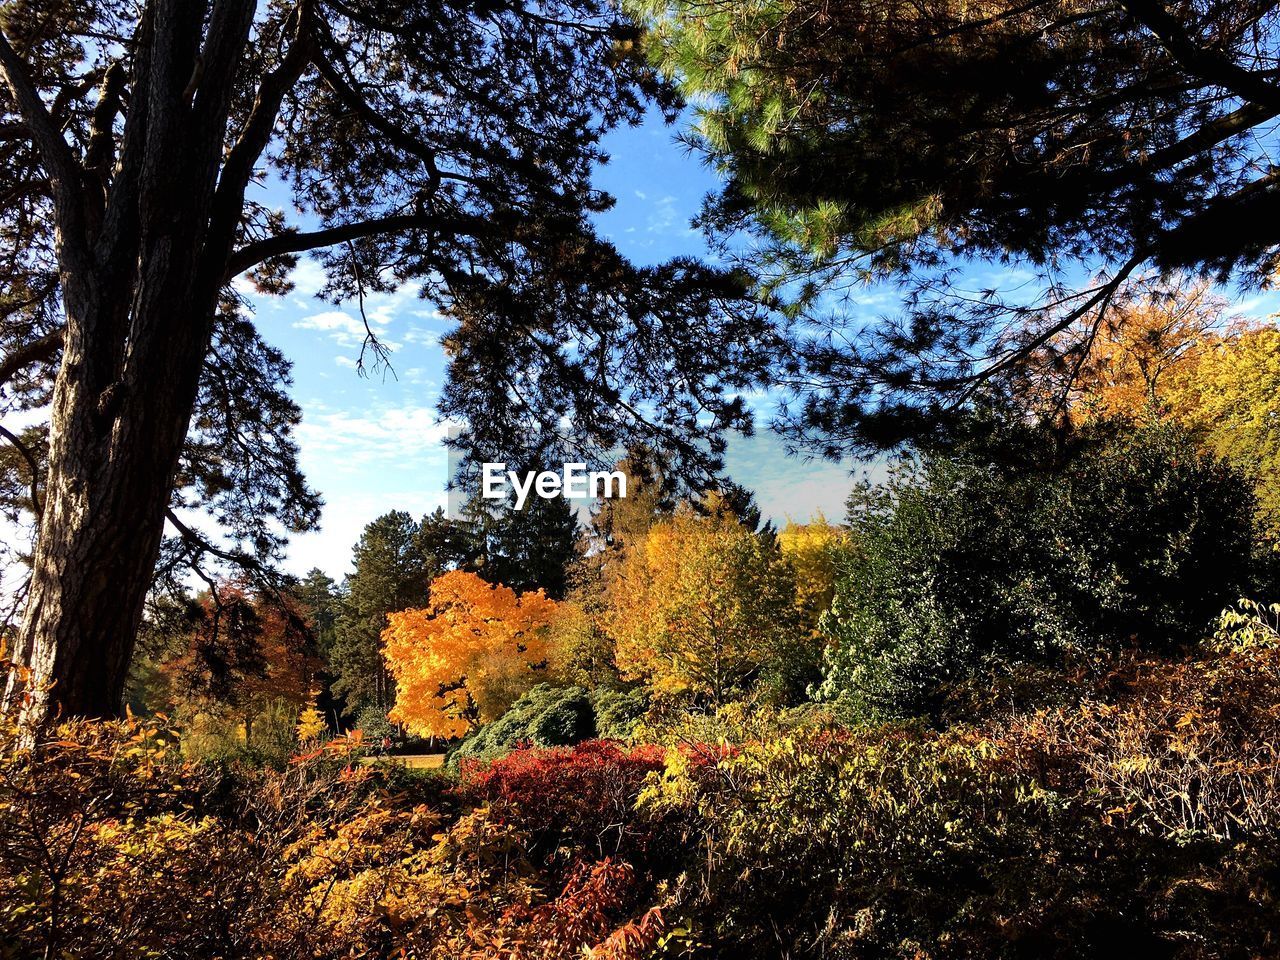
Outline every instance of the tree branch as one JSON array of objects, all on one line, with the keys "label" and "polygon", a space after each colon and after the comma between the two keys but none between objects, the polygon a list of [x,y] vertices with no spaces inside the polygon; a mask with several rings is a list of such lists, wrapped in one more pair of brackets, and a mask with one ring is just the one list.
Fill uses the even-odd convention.
[{"label": "tree branch", "polygon": [[81,179],[83,171],[27,74],[25,65],[0,28],[0,72],[28,129],[48,174],[57,212],[59,245],[74,256],[76,268],[87,265],[87,239],[83,230],[83,190]]},{"label": "tree branch", "polygon": [[59,328],[20,347],[0,361],[0,385],[6,383],[20,370],[32,363],[51,360],[63,342],[64,327]]},{"label": "tree branch", "polygon": [[38,492],[39,484],[39,467],[34,455],[21,439],[2,425],[0,425],[0,436],[9,441],[26,463],[30,472],[30,495],[33,509],[38,521],[42,516],[42,505],[40,501]]},{"label": "tree branch", "polygon": [[312,0],[300,0],[294,11],[296,22],[294,37],[288,50],[277,67],[264,77],[257,92],[252,110],[223,165],[213,203],[210,247],[216,257],[224,258],[234,240],[236,229],[243,211],[244,194],[256,163],[270,140],[284,97],[302,75],[312,58],[314,42],[310,32]]},{"label": "tree branch", "polygon": [[1138,164],[1140,169],[1156,171],[1186,161],[1196,155],[1275,117],[1280,114],[1280,99],[1274,104],[1248,103],[1234,111],[1216,118],[1180,140],[1152,153]]},{"label": "tree branch", "polygon": [[432,193],[442,177],[436,165],[436,151],[399,125],[381,115],[343,78],[338,70],[323,56],[315,56],[314,62],[320,74],[337,97],[362,120],[371,127],[386,136],[391,143],[420,160],[426,168],[433,185]]},{"label": "tree branch", "polygon": [[241,551],[224,550],[212,544],[197,532],[182,521],[171,508],[166,508],[166,518],[174,527],[185,541],[200,551],[245,568],[264,576],[271,573],[256,558]]},{"label": "tree branch", "polygon": [[1244,100],[1280,110],[1280,88],[1267,81],[1263,76],[1243,68],[1226,57],[1201,45],[1178,19],[1172,15],[1160,0],[1120,0],[1123,7],[1139,22],[1151,30],[1174,59],[1185,69],[1209,83],[1219,86]]},{"label": "tree branch", "polygon": [[496,233],[498,229],[489,218],[471,215],[437,215],[422,212],[394,215],[349,223],[315,231],[285,233],[246,244],[229,257],[223,279],[227,282],[261,262],[275,257],[308,251],[381,234],[430,229],[440,233],[475,236]]}]

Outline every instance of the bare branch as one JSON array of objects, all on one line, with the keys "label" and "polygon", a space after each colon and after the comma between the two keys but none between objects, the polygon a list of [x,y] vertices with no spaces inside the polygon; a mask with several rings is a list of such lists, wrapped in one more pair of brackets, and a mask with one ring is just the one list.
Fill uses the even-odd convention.
[{"label": "bare branch", "polygon": [[373,370],[381,368],[389,370],[395,375],[390,363],[390,354],[386,347],[378,338],[372,329],[366,312],[364,276],[352,241],[347,242],[356,287],[358,308],[366,333],[357,362],[357,370],[360,376],[367,376],[364,360],[366,352],[371,350],[374,356]]}]

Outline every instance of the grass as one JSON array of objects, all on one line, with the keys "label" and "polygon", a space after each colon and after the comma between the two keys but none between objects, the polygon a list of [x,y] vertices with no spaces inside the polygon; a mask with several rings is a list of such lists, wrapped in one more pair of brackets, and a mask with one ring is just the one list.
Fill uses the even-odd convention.
[{"label": "grass", "polygon": [[375,756],[362,758],[364,763],[391,762],[398,763],[410,769],[439,769],[444,765],[445,753]]}]

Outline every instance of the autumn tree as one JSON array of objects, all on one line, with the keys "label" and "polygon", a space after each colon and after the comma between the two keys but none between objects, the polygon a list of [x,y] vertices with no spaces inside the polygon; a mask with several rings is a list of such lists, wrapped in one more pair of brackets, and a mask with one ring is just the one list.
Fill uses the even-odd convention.
[{"label": "autumn tree", "polygon": [[[1280,177],[1270,156],[1273,125],[1280,109],[1278,13],[1273,0],[1201,3],[1154,0],[1045,0],[981,2],[926,0],[901,7],[874,0],[746,0],[735,2],[632,0],[648,20],[654,57],[699,104],[690,140],[726,181],[703,215],[704,223],[759,274],[765,288],[786,292],[805,313],[806,329],[788,379],[798,390],[782,419],[800,440],[829,453],[886,446],[939,433],[984,391],[1004,392],[1006,380],[1034,358],[1076,369],[1129,282],[1146,273],[1265,281],[1280,264]],[[905,285],[903,309],[872,321],[858,310],[857,284],[878,279]],[[989,276],[1010,267],[1019,272],[1002,290]]]},{"label": "autumn tree", "polygon": [[1188,430],[1204,452],[1225,459],[1255,482],[1261,526],[1273,540],[1280,536],[1280,489],[1276,480],[1280,459],[1280,367],[1277,355],[1280,339],[1274,326],[1230,315],[1226,301],[1203,284],[1147,292],[1143,297],[1121,303],[1110,318],[1094,333],[1095,343],[1080,370],[1070,382],[1050,377],[1039,400],[1052,402],[1059,393],[1067,400],[1067,414],[1078,424],[1114,417],[1136,424],[1169,417]]},{"label": "autumn tree", "polygon": [[314,653],[314,641],[298,609],[282,598],[251,595],[241,585],[229,584],[209,592],[199,599],[198,610],[184,651],[165,666],[171,680],[176,710],[185,717],[202,710],[224,711],[237,718],[244,731],[245,745],[253,746],[254,720],[277,702],[299,709],[307,702],[319,662]]},{"label": "autumn tree", "polygon": [[[313,524],[318,502],[300,481],[290,435],[297,408],[283,402],[288,360],[262,343],[237,291],[249,282],[265,293],[286,293],[299,256],[310,252],[326,272],[325,295],[338,302],[411,281],[453,320],[442,412],[468,425],[458,442],[508,454],[507,460],[556,462],[559,444],[609,449],[661,430],[698,466],[714,468],[717,447],[703,438],[750,419],[739,392],[755,385],[777,346],[762,313],[740,309],[744,279],[684,260],[636,269],[594,233],[589,217],[611,203],[591,182],[604,132],[641,117],[651,96],[671,107],[673,99],[637,53],[637,29],[613,5],[591,0],[456,2],[445,0],[13,0],[0,10],[0,291],[2,412],[50,410],[43,439],[19,442],[40,475],[28,506],[39,515],[32,570],[15,652],[38,679],[26,714],[114,715],[168,515],[183,553],[250,561],[284,529]],[[197,531],[167,507],[197,501],[230,527],[234,550]],[[362,367],[386,360],[372,336],[361,353]]]},{"label": "autumn tree", "polygon": [[389,717],[419,735],[452,738],[465,734],[474,724],[492,721],[545,674],[548,652],[546,633],[558,606],[540,591],[520,594],[500,584],[490,584],[471,572],[452,571],[432,581],[428,606],[390,614],[383,640],[387,666],[396,683],[395,705]]},{"label": "autumn tree", "polygon": [[329,731],[324,715],[318,708],[318,694],[313,691],[299,715],[296,731],[296,737],[299,742],[305,744],[313,743],[323,737]]},{"label": "autumn tree", "polygon": [[670,516],[675,509],[679,485],[668,456],[652,446],[638,446],[618,462],[616,469],[626,475],[628,495],[624,498],[602,499],[592,508],[587,533],[598,553],[641,542],[653,524]]},{"label": "autumn tree", "polygon": [[616,658],[624,676],[648,681],[656,692],[719,705],[752,685],[766,669],[782,663],[798,632],[793,613],[794,579],[780,556],[712,495],[702,513],[685,504],[668,520],[653,524],[643,542],[635,546],[609,575],[606,623],[616,643]]},{"label": "autumn tree", "polygon": [[1236,331],[1231,335],[1215,337],[1205,344],[1168,392],[1168,403],[1173,415],[1193,431],[1203,448],[1233,464],[1254,480],[1261,524],[1272,543],[1280,543],[1280,330],[1269,324]]},{"label": "autumn tree", "polygon": [[[1227,301],[1204,282],[1150,286],[1118,301],[1097,329],[1089,331],[1094,342],[1077,369],[1046,369],[1044,378],[1028,388],[1030,406],[1063,410],[1074,423],[1116,417],[1138,423],[1170,413],[1170,394],[1189,376],[1205,346],[1216,337],[1241,327],[1241,321],[1231,315]],[[1074,329],[1063,334],[1068,338],[1081,334]]]},{"label": "autumn tree", "polygon": [[831,606],[841,552],[849,546],[848,531],[830,523],[820,514],[805,525],[789,521],[777,535],[778,545],[782,555],[792,570],[795,581],[795,593],[794,604],[801,624],[817,637],[820,618]]}]

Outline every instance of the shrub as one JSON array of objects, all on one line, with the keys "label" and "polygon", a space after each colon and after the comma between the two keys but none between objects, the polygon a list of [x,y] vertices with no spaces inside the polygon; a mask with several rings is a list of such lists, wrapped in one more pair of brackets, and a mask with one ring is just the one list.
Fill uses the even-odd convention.
[{"label": "shrub", "polygon": [[648,697],[642,689],[621,690],[598,686],[589,693],[595,718],[595,738],[611,740],[627,740],[631,738],[638,724],[648,708]]},{"label": "shrub", "polygon": [[621,855],[634,862],[648,855],[656,833],[649,817],[636,815],[633,804],[648,776],[663,768],[666,752],[656,745],[625,748],[614,742],[587,741],[570,748],[518,749],[487,765],[470,759],[463,761],[460,794],[470,802],[488,804],[499,818],[532,835],[540,851],[563,849],[585,852],[598,858]]},{"label": "shrub", "polygon": [[696,841],[685,862],[691,882],[677,888],[664,913],[698,941],[715,944],[715,956],[879,958],[1073,958],[1081,956],[1248,957],[1268,955],[1279,916],[1275,872],[1280,863],[1273,835],[1192,841],[1128,824],[1105,807],[1113,797],[1087,793],[1088,777],[1053,735],[1043,730],[1036,746],[1059,761],[1061,791],[1044,788],[1026,744],[970,729],[937,734],[914,728],[780,738],[726,752],[712,770],[691,774],[680,756],[642,797],[642,807],[679,818]]},{"label": "shrub", "polygon": [[600,689],[588,691],[578,686],[559,687],[544,682],[524,694],[498,719],[475,730],[450,752],[447,763],[454,768],[463,760],[495,760],[521,745],[537,747],[567,746],[590,739],[627,739],[645,708],[646,701],[642,693]]},{"label": "shrub", "polygon": [[19,746],[12,721],[0,718],[0,957],[330,960],[352,956],[433,960],[531,960],[825,956],[837,960],[927,957],[937,960],[1119,956],[1232,960],[1274,955],[1280,892],[1280,647],[1238,633],[1177,662],[1130,657],[1072,705],[936,733],[920,724],[812,730],[802,720],[736,705],[669,731],[673,748],[591,741],[572,747],[518,750],[490,764],[467,761],[455,788],[355,762],[358,745],[341,739],[315,748],[278,770],[193,762],[176,751],[172,734],[154,722],[67,723],[40,736],[33,751]]},{"label": "shrub", "polygon": [[1206,837],[1226,842],[1253,837],[1280,838],[1280,647],[1252,642],[1173,662],[1143,661],[1130,662],[1103,677],[1094,692],[1075,705],[1018,718],[1010,722],[1000,738],[1042,785],[1087,798],[1105,820],[1171,839]]},{"label": "shrub", "polygon": [[355,727],[361,734],[365,742],[376,746],[385,738],[397,739],[398,733],[397,729],[387,718],[386,711],[375,704],[370,704],[360,709],[355,719]]},{"label": "shrub", "polygon": [[855,715],[870,719],[939,714],[950,689],[977,674],[1028,664],[1058,665],[1102,648],[1172,651],[1200,636],[1214,614],[1248,582],[1251,570],[1253,496],[1246,480],[1226,465],[1198,454],[1185,432],[1159,423],[1137,432],[1091,438],[1064,468],[1045,474],[1002,467],[990,457],[928,458],[915,469],[850,503],[856,544],[845,553],[832,610],[825,622],[833,643],[822,693],[849,700]]}]

